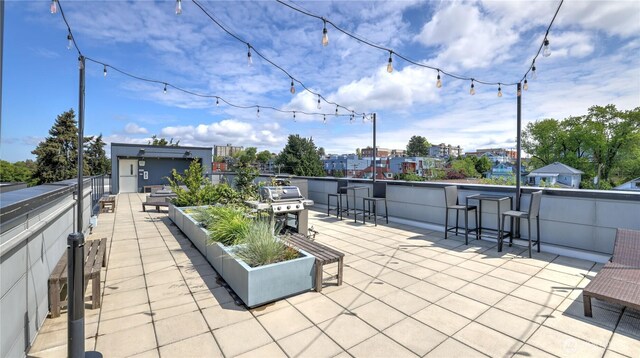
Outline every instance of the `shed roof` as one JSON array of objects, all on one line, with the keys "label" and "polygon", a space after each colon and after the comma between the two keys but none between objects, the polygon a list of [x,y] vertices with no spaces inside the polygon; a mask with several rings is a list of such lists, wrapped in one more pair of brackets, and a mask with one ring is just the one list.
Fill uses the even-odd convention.
[{"label": "shed roof", "polygon": [[530,175],[543,174],[584,174],[584,172],[559,162],[555,162],[548,165],[534,170],[530,172]]}]

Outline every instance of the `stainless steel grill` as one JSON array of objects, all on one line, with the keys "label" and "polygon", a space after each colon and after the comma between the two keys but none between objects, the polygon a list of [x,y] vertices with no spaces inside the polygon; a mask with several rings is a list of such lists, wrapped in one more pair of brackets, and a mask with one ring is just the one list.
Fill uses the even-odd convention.
[{"label": "stainless steel grill", "polygon": [[298,186],[263,186],[259,190],[260,201],[247,201],[246,203],[255,209],[260,210],[269,210],[272,220],[284,223],[286,227],[291,227],[297,232],[308,236],[308,207],[313,206],[314,202],[303,197]]}]

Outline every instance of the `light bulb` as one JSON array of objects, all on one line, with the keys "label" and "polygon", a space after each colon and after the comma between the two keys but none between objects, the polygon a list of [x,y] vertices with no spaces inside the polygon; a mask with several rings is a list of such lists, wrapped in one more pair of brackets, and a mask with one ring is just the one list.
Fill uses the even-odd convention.
[{"label": "light bulb", "polygon": [[73,39],[71,33],[68,33],[67,40],[68,40],[67,49],[70,50],[73,46]]},{"label": "light bulb", "polygon": [[181,0],[176,0],[176,4],[175,11],[176,15],[178,15],[182,14],[182,11]]},{"label": "light bulb", "polygon": [[471,94],[469,95],[475,95],[476,91],[475,93],[475,88],[473,80],[472,80],[469,93]]},{"label": "light bulb", "polygon": [[293,79],[291,79],[291,83],[290,92],[291,94],[295,94],[296,91],[295,88]]},{"label": "light bulb", "polygon": [[260,118],[260,108],[258,105],[257,110],[257,118]]},{"label": "light bulb", "polygon": [[537,78],[537,74],[535,64],[533,67],[532,65],[531,72],[531,78],[532,80],[536,80]]},{"label": "light bulb", "polygon": [[498,92],[497,95],[498,97],[502,97],[501,85],[499,84]]},{"label": "light bulb", "polygon": [[335,115],[336,116],[338,116],[338,106],[336,106]]},{"label": "light bulb", "polygon": [[363,114],[362,119],[363,125],[366,121],[366,116],[367,115]]},{"label": "light bulb", "polygon": [[321,104],[320,95],[318,95],[317,105],[317,109],[320,110],[321,108]]},{"label": "light bulb", "polygon": [[551,53],[550,47],[549,40],[545,38],[544,42],[543,51],[543,57],[549,57]]},{"label": "light bulb", "polygon": [[293,121],[296,122],[296,114],[294,110],[293,115]]},{"label": "light bulb", "polygon": [[219,98],[216,98],[216,107],[220,106],[219,105]]},{"label": "light bulb", "polygon": [[163,92],[165,95],[167,92],[167,85],[165,82]]},{"label": "light bulb", "polygon": [[248,60],[248,66],[251,66],[252,64],[252,59],[251,48],[248,44],[248,51],[247,55],[248,59],[247,62]]},{"label": "light bulb", "polygon": [[322,44],[323,46],[327,46],[329,42],[328,33],[326,26],[326,21],[322,20],[324,21],[323,29]]},{"label": "light bulb", "polygon": [[354,119],[353,113],[351,116],[350,114],[350,123],[353,123]]},{"label": "light bulb", "polygon": [[388,73],[392,73],[393,72],[392,57],[392,53],[390,50],[389,54],[390,53],[387,66],[387,71]]},{"label": "light bulb", "polygon": [[52,14],[56,14],[57,12],[57,7],[56,0],[52,0],[50,6],[50,13]]},{"label": "light bulb", "polygon": [[104,65],[103,72],[103,76],[106,77],[107,75],[107,70],[106,65]]},{"label": "light bulb", "polygon": [[524,81],[523,89],[526,91],[528,90],[528,82],[526,78]]},{"label": "light bulb", "polygon": [[326,115],[323,115],[323,124],[326,124]]},{"label": "light bulb", "polygon": [[440,73],[439,69],[438,72],[436,86],[437,88],[441,88],[442,86],[442,82],[440,74]]}]

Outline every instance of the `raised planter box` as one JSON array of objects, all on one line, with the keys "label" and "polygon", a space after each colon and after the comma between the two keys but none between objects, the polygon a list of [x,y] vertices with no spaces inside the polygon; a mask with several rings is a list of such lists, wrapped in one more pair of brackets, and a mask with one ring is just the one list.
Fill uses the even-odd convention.
[{"label": "raised planter box", "polygon": [[228,247],[218,243],[208,244],[209,232],[203,228],[189,215],[184,213],[184,209],[191,209],[176,207],[170,204],[169,209],[169,217],[184,233],[207,259],[207,260],[229,285],[248,307],[254,307],[309,290],[314,286],[314,280],[315,276],[313,270],[315,257],[300,249],[301,257],[296,259],[258,267],[252,268],[241,260],[234,258],[233,253],[236,247]]}]

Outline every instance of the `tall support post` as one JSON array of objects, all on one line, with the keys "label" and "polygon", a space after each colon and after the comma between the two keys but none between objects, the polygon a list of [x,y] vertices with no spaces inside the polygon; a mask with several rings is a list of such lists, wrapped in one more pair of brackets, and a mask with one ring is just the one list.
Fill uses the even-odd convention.
[{"label": "tall support post", "polygon": [[[4,25],[4,0],[1,0],[0,3],[0,121],[1,123],[2,103],[2,83],[3,63],[3,47]],[[1,128],[0,130],[0,137],[1,135]]]},{"label": "tall support post", "polygon": [[376,159],[377,155],[376,140],[376,113],[372,113],[373,131],[373,162],[372,160],[373,166],[373,180],[374,184],[376,182],[377,170],[377,166]]},{"label": "tall support post", "polygon": [[84,132],[84,114],[85,76],[85,58],[81,55],[79,58],[79,97],[78,120],[78,159],[77,206],[77,231],[69,235],[67,239],[68,284],[68,357],[75,358],[85,357],[84,343],[85,345],[84,324],[84,249],[85,240],[83,232],[83,158]]},{"label": "tall support post", "polygon": [[[517,153],[516,162],[516,177],[515,210],[520,210],[521,204],[521,142],[522,138],[521,125],[521,97],[522,99],[521,83],[517,83],[517,144],[516,149]],[[515,236],[520,238],[520,227],[519,222],[520,221],[516,220],[515,231]]]}]

